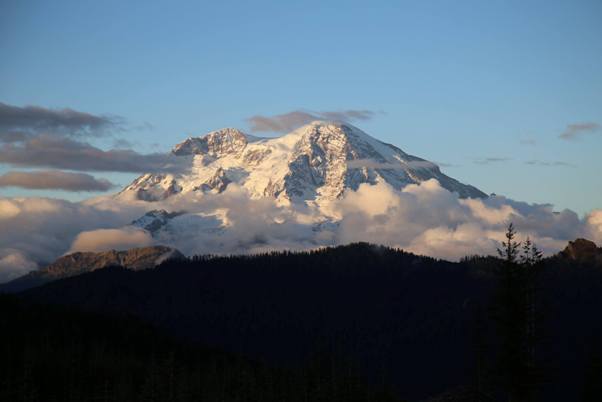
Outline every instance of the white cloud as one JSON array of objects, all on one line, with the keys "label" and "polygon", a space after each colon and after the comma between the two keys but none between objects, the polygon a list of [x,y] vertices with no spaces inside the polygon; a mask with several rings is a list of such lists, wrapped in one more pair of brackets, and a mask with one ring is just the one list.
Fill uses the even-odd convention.
[{"label": "white cloud", "polygon": [[[529,204],[498,196],[481,199],[462,199],[441,187],[437,181],[430,180],[418,185],[409,185],[399,192],[385,183],[360,185],[357,191],[348,191],[344,197],[320,208],[308,206],[284,206],[269,198],[251,200],[245,189],[232,184],[221,194],[194,194],[178,195],[156,203],[129,200],[125,203],[111,196],[98,198],[79,203],[44,198],[0,199],[0,258],[3,262],[1,278],[7,279],[11,272],[21,272],[51,261],[68,251],[119,249],[156,244],[172,245],[186,254],[221,254],[261,252],[270,250],[303,249],[361,241],[376,243],[402,248],[412,252],[456,260],[469,254],[494,254],[508,223],[513,221],[522,238],[529,236],[548,254],[558,252],[570,240],[583,236],[602,244],[602,209],[593,211],[583,219],[571,210],[556,211],[548,204]],[[129,223],[151,209],[188,212],[173,219],[173,226],[152,238],[146,231],[126,227]]]},{"label": "white cloud", "polygon": [[502,204],[498,206],[487,205],[482,199],[467,199],[462,202],[469,207],[474,217],[494,225],[500,222],[508,222],[512,216],[517,216],[518,212],[510,205]]},{"label": "white cloud", "polygon": [[16,250],[4,250],[3,254],[0,254],[0,283],[5,282],[26,274],[31,271],[36,269],[37,265],[35,262],[31,261],[20,252]]},{"label": "white cloud", "polygon": [[555,212],[551,206],[517,202],[503,197],[492,197],[485,199],[461,199],[444,189],[433,179],[418,185],[410,185],[401,191],[394,190],[385,184],[370,185],[364,184],[359,187],[357,192],[347,194],[337,205],[339,214],[342,218],[337,236],[341,244],[356,241],[369,241],[402,248],[417,253],[456,260],[468,254],[494,254],[508,223],[514,222],[522,238],[529,236],[534,240],[549,254],[559,251],[570,240],[593,233],[591,228],[599,218],[597,214],[582,220],[572,211]]},{"label": "white cloud", "polygon": [[83,231],[104,228],[116,228],[127,224],[132,220],[144,213],[144,209],[136,205],[127,207],[122,206],[114,210],[105,209],[92,205],[47,198],[0,198],[0,256],[9,254],[7,250],[17,250],[29,260],[42,264],[51,262],[59,256],[65,253],[77,235]]},{"label": "white cloud", "polygon": [[411,251],[419,254],[437,256],[443,256],[449,259],[457,260],[467,255],[480,254],[489,254],[499,243],[482,227],[476,223],[466,223],[453,228],[442,226],[427,229],[412,241],[406,248]]},{"label": "white cloud", "polygon": [[140,229],[128,227],[123,229],[99,229],[80,233],[75,239],[71,247],[70,252],[83,251],[90,251],[94,252],[111,250],[112,249],[121,250],[138,247],[144,247],[153,244],[153,240],[151,236],[147,231]]},{"label": "white cloud", "polygon": [[592,240],[596,242],[600,247],[602,244],[602,209],[598,209],[593,211],[586,217],[588,225],[589,230],[589,234]]}]

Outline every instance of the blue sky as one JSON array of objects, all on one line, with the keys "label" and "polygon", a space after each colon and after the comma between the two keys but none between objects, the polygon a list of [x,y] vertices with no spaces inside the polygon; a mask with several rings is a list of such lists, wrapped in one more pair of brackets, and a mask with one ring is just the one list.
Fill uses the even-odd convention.
[{"label": "blue sky", "polygon": [[[0,6],[0,102],[17,106],[34,105],[50,108],[69,108],[90,113],[122,116],[128,123],[120,134],[142,152],[165,150],[188,136],[227,126],[250,128],[246,118],[255,115],[276,115],[300,109],[323,111],[357,109],[377,111],[373,119],[354,123],[376,138],[398,145],[407,152],[444,164],[445,173],[482,189],[529,202],[552,203],[559,209],[569,208],[581,213],[602,207],[602,130],[583,132],[570,141],[558,138],[570,124],[602,124],[602,1],[505,1],[327,2],[231,2],[3,1]],[[90,194],[2,188],[1,195],[46,195],[79,200]],[[136,174],[95,174],[126,185]],[[110,147],[109,140],[100,140],[96,145]],[[0,165],[0,174],[12,168]]]}]

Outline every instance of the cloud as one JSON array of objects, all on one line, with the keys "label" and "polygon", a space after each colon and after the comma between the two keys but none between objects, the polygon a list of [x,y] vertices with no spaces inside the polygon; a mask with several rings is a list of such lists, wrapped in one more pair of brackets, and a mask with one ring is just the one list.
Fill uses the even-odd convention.
[{"label": "cloud", "polygon": [[79,202],[45,198],[0,198],[0,257],[18,252],[25,259],[41,266],[51,262],[69,250],[71,244],[78,234],[85,231],[107,228],[118,228],[128,224],[134,219],[145,213],[146,209],[138,204],[122,205],[112,208],[105,206],[97,206]]},{"label": "cloud", "polygon": [[246,120],[251,124],[250,130],[253,132],[275,132],[284,133],[289,132],[299,127],[316,120],[356,121],[361,120],[368,120],[373,118],[376,114],[376,112],[369,110],[324,111],[320,112],[314,112],[298,110],[287,113],[273,116],[254,115]]},{"label": "cloud", "polygon": [[132,150],[122,149],[102,150],[87,143],[67,138],[43,135],[29,139],[22,143],[7,143],[0,145],[0,163],[23,167],[41,167],[82,171],[132,172],[136,173],[143,172],[156,172],[168,167],[174,168],[178,160],[171,155],[158,153],[146,154],[140,154]]},{"label": "cloud", "polygon": [[551,161],[533,160],[532,160],[525,161],[525,164],[530,165],[540,166],[551,167],[575,167],[575,165],[573,164],[561,161]]},{"label": "cloud", "polygon": [[[563,249],[569,240],[584,236],[602,245],[602,209],[593,211],[582,219],[571,210],[555,211],[552,205],[526,203],[499,196],[482,199],[462,199],[445,189],[435,180],[428,180],[419,185],[411,184],[399,191],[385,183],[361,184],[356,191],[347,191],[342,198],[321,206],[299,204],[281,205],[271,198],[251,199],[245,188],[232,184],[222,194],[207,194],[195,193],[179,194],[158,202],[124,201],[108,196],[77,203],[41,198],[0,198],[0,259],[9,256],[3,263],[14,263],[13,272],[22,272],[36,265],[42,266],[68,251],[118,249],[156,244],[176,247],[186,254],[238,254],[290,249],[302,250],[360,241],[382,244],[436,257],[456,260],[466,255],[479,254],[494,254],[509,222],[514,222],[522,239],[529,235],[549,255]],[[153,209],[187,212],[172,219],[167,227],[152,234],[142,229],[129,226],[132,221]]]},{"label": "cloud", "polygon": [[598,243],[598,247],[602,245],[602,209],[598,209],[600,210],[595,210],[590,213],[587,217],[587,225],[589,232],[587,236],[585,236],[589,238]]},{"label": "cloud", "polygon": [[400,192],[382,183],[373,186],[362,184],[357,191],[348,193],[336,207],[341,218],[337,243],[346,243],[354,241],[369,241],[405,249],[417,253],[456,260],[469,254],[494,254],[496,247],[502,239],[506,226],[510,221],[514,222],[523,238],[528,235],[549,254],[559,251],[570,240],[588,233],[590,224],[586,220],[582,220],[572,211],[555,212],[551,206],[517,202],[503,197],[491,197],[484,199],[461,199],[444,189],[433,179],[418,185],[408,185]]},{"label": "cloud", "polygon": [[295,204],[290,208],[277,204],[272,198],[250,199],[244,188],[230,185],[224,193],[197,198],[189,196],[175,197],[153,204],[153,208],[189,212],[173,219],[170,227],[155,234],[156,242],[176,247],[186,254],[216,254],[249,253],[277,249],[306,249],[362,241],[383,244],[437,257],[456,260],[468,254],[494,254],[509,222],[514,222],[523,238],[530,235],[548,255],[562,249],[568,241],[580,237],[600,238],[591,235],[602,230],[602,212],[581,219],[571,210],[556,211],[549,204],[530,204],[496,196],[480,199],[462,199],[445,189],[435,180],[428,180],[419,185],[408,185],[401,192],[384,183],[360,185],[356,191],[347,191],[343,197],[320,208]]},{"label": "cloud", "polygon": [[84,251],[90,251],[95,252],[113,249],[122,250],[138,247],[144,247],[153,244],[153,239],[147,231],[141,229],[129,227],[122,229],[101,229],[83,232],[76,236],[69,252]]},{"label": "cloud", "polygon": [[564,140],[576,140],[584,135],[596,132],[600,129],[600,124],[593,122],[584,122],[580,123],[576,123],[567,125],[565,129],[558,137]]},{"label": "cloud", "polygon": [[437,165],[441,167],[447,168],[448,167],[461,167],[462,165],[452,163],[442,162],[436,162]]},{"label": "cloud", "polygon": [[505,162],[512,160],[511,158],[505,157],[486,157],[488,158],[483,158],[475,159],[473,162],[476,164],[485,165],[494,163]]},{"label": "cloud", "polygon": [[10,131],[6,132],[4,131],[0,131],[0,143],[4,142],[8,142],[8,143],[25,141],[29,136],[28,134],[21,131]]},{"label": "cloud", "polygon": [[[40,167],[81,171],[103,171],[139,173],[149,171],[159,171],[168,166],[173,168],[176,160],[169,155],[156,153],[148,154],[140,154],[130,149],[132,144],[127,140],[113,137],[113,133],[125,131],[125,123],[122,118],[115,116],[91,114],[70,109],[52,109],[35,106],[27,106],[21,107],[0,103],[0,163],[23,167]],[[116,149],[104,150],[96,147],[85,141],[86,138],[102,137],[111,135]],[[91,184],[89,180],[88,188],[107,188],[107,182]],[[146,123],[141,129],[149,129],[150,125]],[[84,176],[79,176],[80,182]],[[14,181],[14,176],[8,178]],[[62,180],[67,180],[65,175]]]},{"label": "cloud", "polygon": [[109,132],[121,129],[124,120],[116,116],[98,115],[82,112],[67,108],[63,109],[52,109],[35,106],[27,106],[21,107],[0,103],[0,138],[6,140],[19,134],[32,135],[43,133],[57,134],[76,137],[92,137],[105,135]]},{"label": "cloud", "polygon": [[117,149],[129,149],[133,148],[134,144],[130,141],[122,138],[118,138],[113,141],[113,147]]},{"label": "cloud", "polygon": [[0,176],[0,187],[17,187],[31,189],[53,189],[78,192],[83,191],[91,192],[94,191],[107,191],[115,186],[115,185],[105,179],[97,179],[93,176],[87,174],[58,171],[48,171],[18,172],[12,171]]},{"label": "cloud", "polygon": [[27,259],[23,254],[16,250],[5,250],[0,256],[0,283],[6,282],[16,278],[36,269],[37,265],[36,263]]},{"label": "cloud", "polygon": [[[404,164],[400,163],[380,162],[376,161],[372,159],[354,159],[347,161],[347,167],[350,169],[356,169],[367,168],[372,169],[397,170],[404,169]],[[414,169],[418,169],[422,168],[427,169],[432,169],[437,168],[437,165],[431,162],[424,160],[414,160],[405,162],[405,166],[407,166]]]},{"label": "cloud", "polygon": [[327,120],[346,121],[363,121],[372,119],[376,113],[370,110],[348,110],[344,111],[338,111],[330,112],[326,111],[322,112],[317,112],[317,115],[323,119]]}]

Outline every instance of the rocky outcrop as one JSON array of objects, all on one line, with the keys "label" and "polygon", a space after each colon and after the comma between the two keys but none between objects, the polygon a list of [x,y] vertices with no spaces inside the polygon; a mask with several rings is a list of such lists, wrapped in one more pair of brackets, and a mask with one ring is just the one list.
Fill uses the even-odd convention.
[{"label": "rocky outcrop", "polygon": [[82,273],[92,271],[110,266],[120,266],[134,271],[153,268],[168,259],[185,257],[177,250],[163,246],[154,246],[150,247],[138,248],[121,251],[112,250],[103,252],[77,252],[61,257],[45,268],[40,271],[42,275],[59,278],[76,275]]},{"label": "rocky outcrop", "polygon": [[579,238],[573,241],[570,241],[564,250],[559,253],[561,257],[585,263],[593,263],[602,266],[602,248],[598,247],[594,242],[583,238]]},{"label": "rocky outcrop", "polygon": [[180,259],[186,257],[176,249],[163,246],[152,246],[119,251],[113,250],[101,252],[77,252],[60,257],[56,261],[42,269],[30,273],[5,284],[0,289],[5,292],[17,292],[56,280],[71,277],[85,273],[113,266],[117,266],[136,271],[154,268],[169,259]]}]

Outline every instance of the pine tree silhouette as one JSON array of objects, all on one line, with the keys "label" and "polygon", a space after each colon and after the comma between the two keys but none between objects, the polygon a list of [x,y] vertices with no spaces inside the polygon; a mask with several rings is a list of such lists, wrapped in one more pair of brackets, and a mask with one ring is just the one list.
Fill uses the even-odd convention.
[{"label": "pine tree silhouette", "polygon": [[539,338],[536,332],[539,316],[537,301],[537,279],[542,258],[542,254],[533,242],[528,238],[522,243],[516,240],[517,234],[514,225],[510,223],[505,234],[506,239],[498,250],[498,254],[504,262],[498,271],[500,278],[495,316],[498,326],[501,339],[501,348],[498,355],[498,375],[507,393],[509,402],[526,402],[534,400],[538,381],[538,369],[536,365],[536,347]]}]

